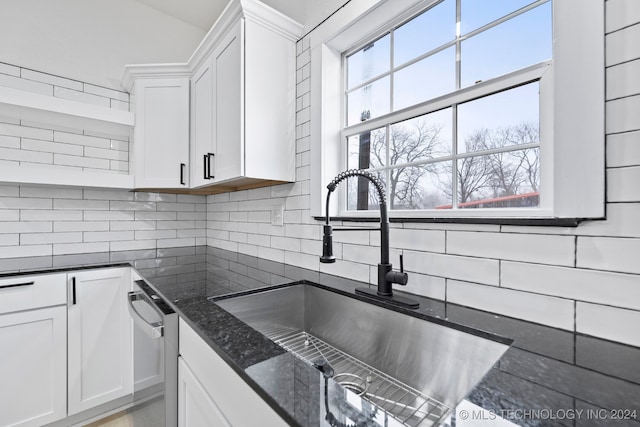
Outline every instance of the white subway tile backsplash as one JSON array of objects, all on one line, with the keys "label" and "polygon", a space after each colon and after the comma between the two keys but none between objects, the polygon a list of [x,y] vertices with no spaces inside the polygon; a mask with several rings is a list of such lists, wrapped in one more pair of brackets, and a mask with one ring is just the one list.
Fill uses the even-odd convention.
[{"label": "white subway tile backsplash", "polygon": [[20,211],[18,210],[14,210],[0,209],[0,221],[19,221],[20,217]]},{"label": "white subway tile backsplash", "polygon": [[54,89],[52,85],[34,81],[23,79],[19,77],[4,74],[0,74],[0,86],[3,86],[11,88],[44,95],[52,96]]},{"label": "white subway tile backsplash", "polygon": [[4,135],[0,135],[0,147],[6,148],[19,149],[20,147],[20,139],[21,138]]},{"label": "white subway tile backsplash", "polygon": [[449,278],[471,282],[497,286],[499,285],[499,261],[495,260],[424,252],[408,251],[403,251],[404,257],[404,266],[406,271],[411,272],[416,272],[428,275]]},{"label": "white subway tile backsplash", "polygon": [[83,218],[83,211],[61,210],[53,210],[43,209],[41,210],[22,210],[20,216],[21,221],[81,221]]},{"label": "white subway tile backsplash", "polygon": [[156,202],[130,201],[115,201],[111,200],[110,203],[110,209],[120,211],[156,211]]},{"label": "white subway tile backsplash", "polygon": [[[406,286],[395,288],[397,289],[422,296],[439,300],[445,300],[446,296],[446,279],[422,274],[412,273]],[[377,267],[371,266],[371,277],[370,282],[374,284],[377,283]]]},{"label": "white subway tile backsplash", "polygon": [[135,230],[135,240],[142,240],[163,239],[175,239],[177,236],[177,232],[174,228],[173,230]]},{"label": "white subway tile backsplash", "polygon": [[634,24],[640,22],[640,3],[636,1],[620,0],[608,0],[605,2],[606,6],[605,14],[606,20],[605,32],[611,32]]},{"label": "white subway tile backsplash", "polygon": [[582,333],[620,342],[635,346],[640,346],[640,335],[638,332],[638,326],[640,323],[640,312],[601,305],[579,302],[578,301],[576,309],[576,331]]},{"label": "white subway tile backsplash", "polygon": [[109,252],[109,242],[96,242],[94,243],[67,243],[53,244],[53,255],[61,255],[83,253]]},{"label": "white subway tile backsplash", "polygon": [[55,131],[53,134],[53,140],[57,142],[80,145],[88,147],[93,147],[109,149],[111,145],[111,140],[104,138],[65,132]]},{"label": "white subway tile backsplash", "polygon": [[134,240],[134,231],[90,231],[92,232],[86,231],[88,232],[84,232],[83,239],[84,242],[104,242],[113,241]]},{"label": "white subway tile backsplash", "polygon": [[26,198],[30,197],[45,198],[83,199],[83,190],[80,188],[60,187],[44,186],[37,186],[21,185],[19,193],[21,197]]},{"label": "white subway tile backsplash", "polygon": [[640,38],[640,24],[636,24],[625,28],[607,35],[605,38],[605,46],[606,66],[612,66],[624,62],[640,58],[640,46],[637,42]]},{"label": "white subway tile backsplash", "polygon": [[31,163],[36,163],[49,164],[53,163],[53,154],[44,152],[32,151],[28,151],[20,149],[0,148],[0,158],[8,160]]},{"label": "white subway tile backsplash", "polygon": [[475,284],[451,280],[447,280],[447,300],[453,303],[477,308],[491,312],[526,320],[566,330],[574,330],[574,302],[570,300],[489,286],[480,286]]},{"label": "white subway tile backsplash", "polygon": [[533,293],[560,297],[574,300],[592,302],[640,310],[640,283],[636,275],[582,269],[551,266],[527,263],[503,262],[501,268],[501,287],[521,290]]},{"label": "white subway tile backsplash", "polygon": [[640,94],[640,83],[637,78],[640,73],[640,59],[633,61],[624,63],[611,67],[606,70],[606,79],[607,83],[606,88],[606,99],[610,100],[631,95],[635,95]]},{"label": "white subway tile backsplash", "polygon": [[298,252],[285,251],[285,263],[290,265],[315,271],[319,271],[319,261],[317,256],[310,255]]},{"label": "white subway tile backsplash", "polygon": [[129,111],[130,109],[130,103],[112,99],[110,101],[110,108],[123,111]]},{"label": "white subway tile backsplash", "polygon": [[605,125],[607,133],[616,133],[640,130],[640,95],[637,95],[613,100],[607,102],[605,108]]},{"label": "white subway tile backsplash", "polygon": [[634,131],[636,132],[631,132],[609,135],[607,137],[606,151],[607,167],[613,167],[636,166],[640,165],[640,131]]},{"label": "white subway tile backsplash", "polygon": [[84,150],[84,155],[88,157],[92,157],[96,158],[123,161],[128,161],[128,152],[108,149],[99,148],[91,147],[85,147]]},{"label": "white subway tile backsplash", "polygon": [[21,77],[24,79],[36,81],[47,84],[55,86],[59,86],[79,91],[83,91],[83,83],[81,82],[64,78],[53,75],[27,69],[22,68],[21,73]]},{"label": "white subway tile backsplash", "polygon": [[281,250],[300,252],[300,239],[284,237],[272,236],[271,239],[271,247],[277,249],[283,249]]},{"label": "white subway tile backsplash", "polygon": [[23,150],[27,150],[51,153],[58,153],[79,156],[83,156],[84,149],[80,146],[68,144],[39,140],[22,138],[21,143],[21,147]]},{"label": "white subway tile backsplash", "polygon": [[84,92],[91,94],[97,95],[103,97],[121,101],[126,103],[130,102],[130,97],[128,93],[114,90],[102,87],[84,83]]},{"label": "white subway tile backsplash", "polygon": [[[445,232],[438,230],[421,230],[401,228],[394,227],[390,229],[390,235],[389,239],[390,247],[420,251],[435,252],[445,253]],[[373,242],[372,240],[372,244],[378,245],[379,241]]]},{"label": "white subway tile backsplash", "polygon": [[4,123],[0,123],[0,134],[4,135],[13,136],[24,138],[28,138],[46,140],[50,141],[53,140],[54,131],[49,130],[35,127],[21,126],[13,124]]},{"label": "white subway tile backsplash", "polygon": [[156,249],[156,240],[137,240],[135,241],[118,241],[110,243],[110,250],[113,251],[138,250],[152,249]]},{"label": "white subway tile backsplash", "polygon": [[156,221],[143,221],[114,221],[106,222],[108,231],[109,227],[113,231],[124,231],[129,230],[133,231],[148,230],[155,230],[156,226]]},{"label": "white subway tile backsplash", "polygon": [[86,200],[64,199],[54,199],[53,209],[78,210],[109,210],[109,201],[101,200]]},{"label": "white subway tile backsplash", "polygon": [[82,242],[82,232],[66,232],[64,233],[33,233],[20,235],[20,245],[44,244],[65,243],[72,243],[76,242],[78,243]]},{"label": "white subway tile backsplash", "polygon": [[575,240],[573,236],[538,235],[531,234],[468,232],[448,231],[447,236],[447,253],[462,255],[509,260],[520,260],[530,262],[574,266]]},{"label": "white subway tile backsplash", "polygon": [[19,187],[15,185],[0,185],[0,197],[18,197],[19,195]]},{"label": "white subway tile backsplash", "polygon": [[369,282],[369,266],[364,264],[350,262],[338,259],[335,263],[327,264],[319,263],[319,272],[342,277],[367,283]]},{"label": "white subway tile backsplash", "polygon": [[640,218],[640,203],[611,203],[607,205],[607,220],[588,221],[582,222],[575,232],[580,235],[619,237],[640,237],[640,221],[637,220]]},{"label": "white subway tile backsplash", "polygon": [[29,222],[9,221],[4,222],[0,222],[0,233],[48,233],[52,231],[53,227],[52,222],[47,221],[37,222]]},{"label": "white subway tile backsplash", "polygon": [[584,237],[580,236],[578,239],[577,254],[577,267],[598,270],[633,273],[640,274],[640,265],[637,254],[640,253],[640,239],[632,238],[590,237]]},{"label": "white subway tile backsplash", "polygon": [[53,204],[52,199],[38,198],[29,198],[7,197],[0,197],[0,209],[51,209]]},{"label": "white subway tile backsplash", "polygon": [[110,165],[109,160],[105,159],[90,158],[86,157],[73,156],[62,154],[54,154],[53,163],[57,165],[73,166],[94,169],[109,169]]},{"label": "white subway tile backsplash", "polygon": [[134,219],[134,211],[122,211],[114,210],[112,211],[88,211],[84,212],[84,221],[129,221]]},{"label": "white subway tile backsplash", "polygon": [[89,189],[87,188],[83,190],[84,198],[88,200],[91,199],[101,200],[118,201],[134,201],[134,193],[124,190],[97,189]]},{"label": "white subway tile backsplash", "polygon": [[0,73],[2,74],[6,74],[18,77],[20,76],[20,68],[9,64],[4,63],[0,63]]},{"label": "white subway tile backsplash", "polygon": [[0,234],[0,246],[16,246],[20,244],[20,235],[18,234]]},{"label": "white subway tile backsplash", "polygon": [[174,247],[191,246],[195,246],[195,238],[176,238],[174,239],[161,239],[157,240],[157,248],[167,248]]},{"label": "white subway tile backsplash", "polygon": [[53,232],[90,231],[108,231],[110,228],[110,223],[107,221],[62,221],[58,222],[53,222]]},{"label": "white subway tile backsplash", "polygon": [[635,167],[613,168],[607,169],[606,173],[607,181],[607,202],[635,202],[640,201],[640,187],[636,184],[640,178],[640,166],[633,166]]},{"label": "white subway tile backsplash", "polygon": [[66,99],[78,102],[110,108],[110,99],[101,96],[97,96],[92,94],[60,87],[54,87],[54,97]]},{"label": "white subway tile backsplash", "polygon": [[36,245],[14,246],[0,247],[0,258],[15,258],[28,257],[47,256],[52,255],[52,245],[48,244],[43,245]]}]

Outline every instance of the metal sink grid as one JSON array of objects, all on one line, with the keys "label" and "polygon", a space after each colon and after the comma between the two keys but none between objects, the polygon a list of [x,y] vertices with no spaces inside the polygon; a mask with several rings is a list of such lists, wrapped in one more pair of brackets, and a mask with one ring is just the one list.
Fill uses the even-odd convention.
[{"label": "metal sink grid", "polygon": [[335,371],[334,378],[340,384],[381,408],[400,422],[408,426],[433,426],[451,412],[451,408],[444,404],[368,365],[306,332],[284,328],[277,328],[272,325],[253,325],[259,331],[282,347],[310,365],[320,358],[324,358]]}]

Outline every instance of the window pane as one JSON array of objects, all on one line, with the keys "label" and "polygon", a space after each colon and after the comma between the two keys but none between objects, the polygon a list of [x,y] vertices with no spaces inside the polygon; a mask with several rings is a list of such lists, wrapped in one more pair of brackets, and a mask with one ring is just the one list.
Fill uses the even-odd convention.
[{"label": "window pane", "polygon": [[452,108],[442,110],[391,125],[390,130],[390,142],[389,157],[390,165],[397,165],[435,158],[451,154],[452,146]]},{"label": "window pane", "polygon": [[451,209],[450,175],[451,162],[438,163],[391,169],[390,174],[390,197],[391,201],[390,208],[397,210],[432,209]]},{"label": "window pane", "polygon": [[455,39],[456,17],[456,9],[455,0],[446,0],[430,9],[398,28],[394,32],[394,66],[396,67]]},{"label": "window pane", "polygon": [[387,33],[387,35],[371,43],[347,58],[347,88],[352,88],[366,81],[376,77],[390,70],[390,37]]},{"label": "window pane", "polygon": [[386,164],[386,133],[385,128],[381,128],[370,131],[364,132],[357,135],[352,136],[348,138],[348,169],[365,169],[381,167]]},{"label": "window pane", "polygon": [[533,0],[461,0],[461,34],[463,35],[493,21],[517,10],[531,3]]},{"label": "window pane", "polygon": [[389,77],[387,76],[348,94],[347,96],[348,110],[347,125],[351,125],[372,118],[389,113],[390,105],[389,107],[390,90]]},{"label": "window pane", "polygon": [[394,80],[394,111],[420,103],[455,90],[455,48],[453,47],[437,53],[407,67],[395,73]]},{"label": "window pane", "polygon": [[486,80],[550,59],[552,55],[551,48],[551,6],[549,2],[462,42],[461,49],[461,83],[463,88],[480,81]]},{"label": "window pane", "polygon": [[498,208],[535,207],[539,206],[539,149],[535,148],[466,158],[458,160],[458,207],[463,209],[474,208]]},{"label": "window pane", "polygon": [[539,84],[536,82],[458,105],[458,149],[459,153],[482,151],[514,145],[539,142]]},{"label": "window pane", "polygon": [[[347,210],[379,210],[379,196],[374,186],[368,179],[360,177],[351,177],[347,179]],[[383,184],[384,188],[386,188],[386,182],[383,172],[374,173]]]}]

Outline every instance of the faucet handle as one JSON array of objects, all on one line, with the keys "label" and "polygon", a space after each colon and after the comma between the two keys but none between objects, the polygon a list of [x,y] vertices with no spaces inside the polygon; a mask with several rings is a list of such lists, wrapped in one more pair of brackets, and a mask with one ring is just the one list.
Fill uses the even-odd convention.
[{"label": "faucet handle", "polygon": [[404,254],[401,254],[399,255],[400,271],[402,273],[404,273],[403,255]]}]

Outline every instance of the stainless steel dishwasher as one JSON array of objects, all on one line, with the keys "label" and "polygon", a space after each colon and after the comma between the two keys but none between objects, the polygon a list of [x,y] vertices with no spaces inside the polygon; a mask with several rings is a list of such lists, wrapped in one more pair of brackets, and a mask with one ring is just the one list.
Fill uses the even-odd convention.
[{"label": "stainless steel dishwasher", "polygon": [[178,315],[144,280],[134,281],[134,290],[128,293],[129,310],[134,321],[133,339],[134,357],[134,407],[129,411],[135,427],[175,427],[177,423],[177,368],[178,346]]}]

